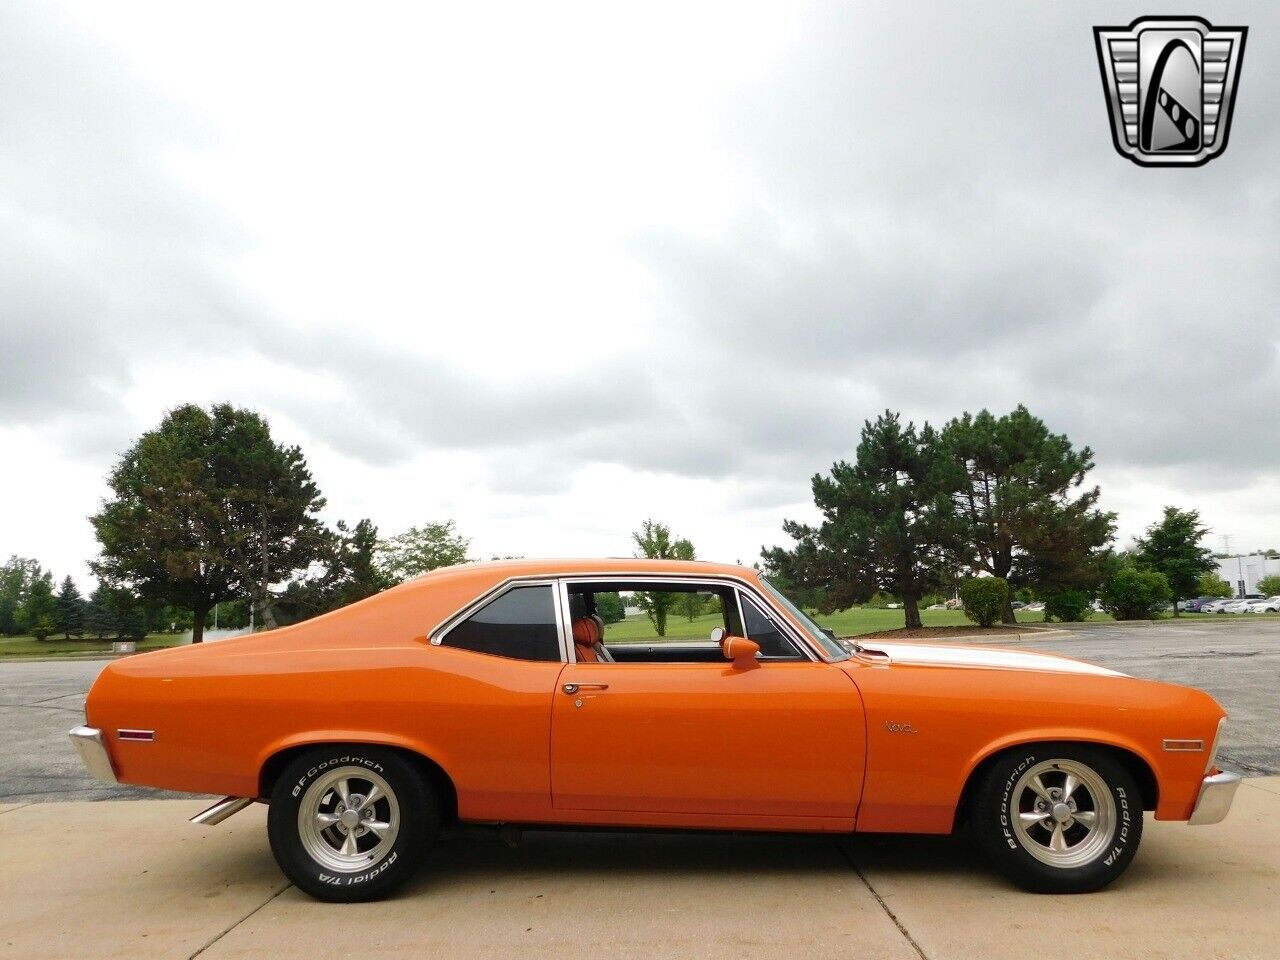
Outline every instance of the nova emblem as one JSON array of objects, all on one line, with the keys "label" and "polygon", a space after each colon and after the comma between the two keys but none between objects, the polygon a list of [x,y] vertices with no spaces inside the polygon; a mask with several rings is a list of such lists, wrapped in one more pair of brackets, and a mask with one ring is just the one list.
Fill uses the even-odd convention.
[{"label": "nova emblem", "polygon": [[885,721],[884,724],[886,730],[891,733],[917,734],[917,730],[914,726],[908,723],[902,723]]},{"label": "nova emblem", "polygon": [[1216,27],[1197,17],[1143,17],[1124,27],[1094,27],[1094,33],[1115,148],[1123,156],[1142,166],[1197,166],[1208,162],[1226,149],[1247,27]]}]

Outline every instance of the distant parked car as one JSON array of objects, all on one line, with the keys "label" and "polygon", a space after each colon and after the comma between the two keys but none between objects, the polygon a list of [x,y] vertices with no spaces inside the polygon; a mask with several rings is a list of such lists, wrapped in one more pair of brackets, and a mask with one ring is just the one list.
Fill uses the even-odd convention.
[{"label": "distant parked car", "polygon": [[1229,603],[1224,606],[1221,612],[1236,614],[1252,612],[1249,607],[1254,601],[1266,599],[1259,596],[1247,596]]},{"label": "distant parked car", "polygon": [[1045,610],[1045,603],[1038,601],[1025,605],[1022,609],[1029,612],[1039,612]]},{"label": "distant parked car", "polygon": [[1203,612],[1204,606],[1219,599],[1214,597],[1199,597],[1189,599],[1183,602],[1182,609],[1188,612]]},{"label": "distant parked car", "polygon": [[943,610],[947,609],[946,604],[944,603],[936,603],[928,606],[926,610]]},{"label": "distant parked car", "polygon": [[1280,613],[1280,595],[1268,598],[1249,601],[1246,612],[1257,613]]},{"label": "distant parked car", "polygon": [[1234,602],[1234,598],[1221,598],[1201,604],[1200,612],[1205,613],[1220,613],[1224,612],[1224,607],[1230,603]]},{"label": "distant parked car", "polygon": [[1019,600],[1015,600],[1011,602],[1012,609],[1017,610],[1022,609],[1028,605],[1024,602]]}]

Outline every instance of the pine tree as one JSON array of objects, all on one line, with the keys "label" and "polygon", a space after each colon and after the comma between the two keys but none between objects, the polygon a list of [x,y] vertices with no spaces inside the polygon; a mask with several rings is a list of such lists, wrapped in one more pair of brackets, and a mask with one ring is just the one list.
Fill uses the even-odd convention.
[{"label": "pine tree", "polygon": [[57,611],[55,622],[56,630],[63,633],[68,640],[72,635],[79,636],[84,633],[85,609],[85,602],[69,574],[64,580],[56,597]]},{"label": "pine tree", "polygon": [[816,528],[787,520],[783,527],[797,542],[792,550],[777,548],[762,551],[767,569],[781,572],[787,581],[819,590],[826,603],[840,609],[881,589],[902,598],[907,628],[920,628],[919,600],[924,594],[937,588],[952,575],[947,553],[954,551],[960,529],[946,483],[945,462],[940,459],[938,435],[927,423],[918,431],[912,422],[903,426],[899,414],[888,412],[864,424],[854,463],[836,462],[829,476],[815,475],[812,480],[814,499],[825,520]]},{"label": "pine tree", "polygon": [[100,640],[104,639],[110,634],[117,633],[119,629],[119,619],[116,613],[110,589],[104,586],[98,586],[92,594],[85,609],[85,629],[88,634]]},{"label": "pine tree", "polygon": [[[1020,405],[1013,412],[997,418],[986,410],[950,421],[940,433],[951,467],[952,497],[966,530],[954,559],[957,566],[983,571],[1006,580],[1013,588],[1032,586],[1042,593],[1071,588],[1093,589],[1101,579],[1106,546],[1114,537],[1114,515],[1097,510],[1100,488],[1083,486],[1094,465],[1092,452],[1087,446],[1077,451],[1066,436],[1051,434],[1044,423]],[[1004,622],[1015,622],[1011,605],[1005,608]]]}]

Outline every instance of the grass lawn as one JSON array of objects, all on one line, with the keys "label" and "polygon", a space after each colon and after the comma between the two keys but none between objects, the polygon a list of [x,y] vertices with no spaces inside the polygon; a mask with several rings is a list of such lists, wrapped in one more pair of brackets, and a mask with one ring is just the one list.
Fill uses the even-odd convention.
[{"label": "grass lawn", "polygon": [[[79,639],[68,640],[52,636],[42,641],[29,636],[0,637],[0,657],[39,657],[94,653],[111,653],[113,640]],[[150,634],[137,644],[137,651],[153,650],[176,645],[184,639],[181,634]]]}]

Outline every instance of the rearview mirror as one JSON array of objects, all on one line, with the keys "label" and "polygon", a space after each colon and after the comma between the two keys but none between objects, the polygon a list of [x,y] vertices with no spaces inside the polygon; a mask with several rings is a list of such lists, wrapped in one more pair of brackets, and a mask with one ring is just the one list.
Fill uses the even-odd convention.
[{"label": "rearview mirror", "polygon": [[734,667],[741,668],[758,665],[756,658],[760,651],[760,647],[756,642],[744,637],[731,635],[724,638],[722,646],[726,659],[733,661]]}]

